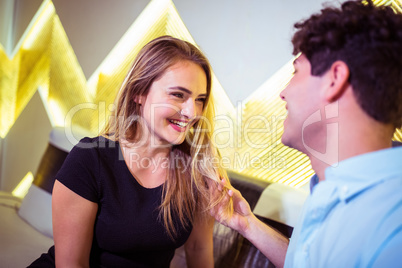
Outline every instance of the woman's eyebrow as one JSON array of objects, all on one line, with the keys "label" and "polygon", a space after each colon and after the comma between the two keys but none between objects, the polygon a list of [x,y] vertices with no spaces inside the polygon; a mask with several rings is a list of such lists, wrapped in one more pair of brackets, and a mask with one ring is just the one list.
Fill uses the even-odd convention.
[{"label": "woman's eyebrow", "polygon": [[[194,94],[193,93],[192,91],[186,88],[179,86],[175,86],[173,87],[169,87],[169,89],[173,89],[182,91],[190,95]],[[204,94],[200,94],[199,96],[207,96],[207,95],[205,92]]]}]

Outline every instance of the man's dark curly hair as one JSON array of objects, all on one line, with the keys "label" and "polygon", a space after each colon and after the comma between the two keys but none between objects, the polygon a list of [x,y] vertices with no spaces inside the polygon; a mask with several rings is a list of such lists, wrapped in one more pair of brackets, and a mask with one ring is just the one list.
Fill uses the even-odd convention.
[{"label": "man's dark curly hair", "polygon": [[304,53],[311,65],[311,75],[320,76],[328,70],[335,61],[340,60],[346,63],[350,72],[349,81],[353,87],[354,93],[362,109],[373,118],[380,122],[393,124],[397,128],[402,126],[402,14],[396,14],[391,7],[377,7],[370,1],[347,1],[342,4],[341,8],[327,7],[321,10],[321,14],[314,14],[309,19],[299,22],[294,25],[297,30],[292,39],[294,49],[293,54]]}]

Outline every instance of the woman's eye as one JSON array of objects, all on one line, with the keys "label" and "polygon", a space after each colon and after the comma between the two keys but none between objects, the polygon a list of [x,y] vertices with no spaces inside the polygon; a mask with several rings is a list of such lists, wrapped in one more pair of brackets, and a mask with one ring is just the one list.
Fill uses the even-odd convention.
[{"label": "woman's eye", "polygon": [[205,103],[206,102],[206,98],[199,98],[195,100],[202,103]]},{"label": "woman's eye", "polygon": [[172,95],[178,98],[183,98],[183,94],[181,93],[172,93]]}]

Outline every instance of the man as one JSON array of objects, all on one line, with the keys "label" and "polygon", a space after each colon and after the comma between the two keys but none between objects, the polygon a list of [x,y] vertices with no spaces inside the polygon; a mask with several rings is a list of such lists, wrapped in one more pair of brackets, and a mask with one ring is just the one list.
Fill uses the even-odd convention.
[{"label": "man", "polygon": [[402,247],[402,147],[390,148],[394,130],[402,126],[402,15],[394,13],[390,7],[375,7],[371,2],[347,1],[339,8],[326,8],[302,22],[295,24],[297,31],[293,36],[294,55],[298,55],[294,62],[294,77],[279,96],[286,102],[288,116],[284,123],[283,143],[304,153],[310,158],[312,166],[320,180],[306,201],[301,216],[288,245],[287,239],[257,219],[252,213],[247,203],[235,188],[228,191],[234,202],[234,214],[230,217],[221,214],[219,208],[211,212],[218,221],[238,231],[264,253],[276,266],[297,267],[390,267],[401,266],[400,256]]}]

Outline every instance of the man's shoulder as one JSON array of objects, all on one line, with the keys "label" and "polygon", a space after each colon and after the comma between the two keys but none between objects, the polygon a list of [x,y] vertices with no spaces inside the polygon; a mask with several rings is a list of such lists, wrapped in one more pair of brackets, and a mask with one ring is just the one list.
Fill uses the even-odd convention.
[{"label": "man's shoulder", "polygon": [[367,233],[367,239],[364,248],[361,261],[361,267],[395,267],[396,264],[400,263],[400,251],[402,247],[402,207],[401,182],[388,185],[395,188],[389,191],[388,198],[380,198],[377,200],[379,204],[378,208],[383,207],[376,212],[380,212],[375,223],[375,229],[373,232]]}]

